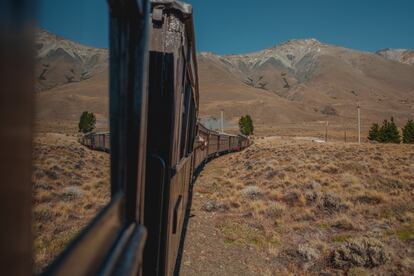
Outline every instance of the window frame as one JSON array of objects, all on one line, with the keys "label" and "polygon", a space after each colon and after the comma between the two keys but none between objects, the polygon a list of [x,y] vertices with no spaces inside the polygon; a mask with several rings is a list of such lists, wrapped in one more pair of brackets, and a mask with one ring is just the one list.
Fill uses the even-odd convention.
[{"label": "window frame", "polygon": [[146,230],[143,224],[143,217],[145,173],[147,103],[148,93],[146,88],[148,61],[148,31],[149,1],[143,0],[108,0],[110,15],[110,84],[109,88],[110,102],[111,186],[111,201],[91,222],[65,249],[51,265],[45,271],[44,275],[82,275],[105,274],[136,275],[141,273],[142,257],[146,236]]}]

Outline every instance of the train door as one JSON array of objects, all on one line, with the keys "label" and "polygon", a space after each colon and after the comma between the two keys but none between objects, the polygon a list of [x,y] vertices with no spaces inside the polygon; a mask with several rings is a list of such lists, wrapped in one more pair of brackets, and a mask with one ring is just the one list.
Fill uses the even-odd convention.
[{"label": "train door", "polygon": [[149,231],[147,242],[145,247],[144,266],[144,275],[163,275],[164,273],[162,264],[165,262],[165,252],[163,249],[166,243],[166,229],[167,227],[165,217],[167,216],[169,201],[168,194],[171,176],[171,160],[173,140],[174,110],[174,80],[173,76],[174,68],[174,58],[172,54],[166,54],[158,52],[150,52],[149,85],[148,120],[147,163],[145,197],[145,214],[144,216],[145,224]]}]

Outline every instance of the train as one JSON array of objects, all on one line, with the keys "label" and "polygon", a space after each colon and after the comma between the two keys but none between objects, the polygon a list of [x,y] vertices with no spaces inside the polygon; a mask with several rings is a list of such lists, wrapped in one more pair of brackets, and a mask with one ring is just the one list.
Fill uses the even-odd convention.
[{"label": "train", "polygon": [[[214,158],[224,154],[239,151],[249,146],[250,141],[247,136],[240,134],[234,135],[209,129],[199,122],[196,127],[196,132],[197,134],[194,140],[193,152],[191,153],[193,162],[192,167],[194,171],[201,169],[206,162]],[[101,151],[110,153],[110,131],[104,132],[91,132],[80,136],[79,141],[81,144],[93,150]]]},{"label": "train", "polygon": [[91,149],[110,153],[110,132],[108,131],[106,132],[91,132],[80,136],[79,142],[85,146]]},{"label": "train", "polygon": [[[191,201],[191,192],[195,177],[204,164],[215,157],[231,152],[242,150],[252,144],[247,136],[222,133],[208,129],[199,122],[199,91],[197,61],[192,6],[183,2],[172,0],[108,0],[109,22],[109,102],[110,132],[90,133],[80,138],[83,144],[95,150],[111,152],[111,200],[99,213],[66,247],[63,251],[44,271],[43,275],[175,275],[179,273],[180,259]],[[5,12],[12,15],[4,20],[14,19],[7,26],[15,35],[3,41],[14,41],[10,51],[21,51],[25,54],[8,55],[7,66],[17,70],[6,70],[10,75],[6,80],[20,80],[15,83],[10,82],[2,96],[16,97],[9,101],[4,101],[6,117],[16,121],[16,129],[14,139],[2,135],[2,145],[6,145],[2,162],[5,166],[2,194],[9,199],[0,202],[7,212],[3,217],[1,256],[6,261],[0,264],[0,271],[5,275],[32,275],[33,256],[31,231],[32,223],[31,172],[29,168],[32,162],[31,143],[33,135],[32,125],[33,93],[29,86],[32,79],[33,64],[26,62],[34,50],[33,28],[25,28],[34,20],[30,17],[34,2],[6,0]],[[18,64],[25,64],[24,69],[18,68]]]},{"label": "train", "polygon": [[[189,142],[192,144],[191,150],[185,158],[185,163],[179,165],[172,175],[168,176],[168,180],[162,179],[170,185],[175,187],[167,195],[163,194],[158,194],[152,198],[151,202],[157,202],[156,199],[164,197],[172,198],[172,205],[165,207],[168,213],[173,213],[173,217],[165,218],[165,225],[172,227],[171,231],[166,231],[164,235],[168,236],[169,243],[165,244],[160,240],[153,240],[149,247],[154,249],[148,253],[153,259],[155,249],[160,250],[165,249],[167,258],[158,264],[153,264],[149,269],[145,275],[167,275],[178,274],[180,267],[180,255],[185,238],[185,227],[191,206],[192,186],[198,175],[206,163],[215,158],[228,153],[240,151],[249,146],[251,142],[248,137],[240,134],[234,135],[220,132],[208,129],[202,123],[197,123],[195,128],[196,134],[194,138]],[[110,153],[110,132],[103,132],[93,133],[82,135],[80,142],[85,146],[93,150],[102,151]],[[149,223],[143,224],[150,230],[149,237],[151,237],[151,232],[161,231],[159,222],[150,225]],[[160,173],[164,173],[157,170],[148,171],[154,175]],[[152,210],[158,208],[152,204],[146,207]],[[148,185],[154,185],[153,178],[149,178]],[[188,132],[191,133],[193,130],[189,128]],[[161,186],[166,183],[157,183]]]},{"label": "train", "polygon": [[[145,185],[143,224],[148,232],[143,255],[143,275],[172,275],[179,270],[180,249],[184,239],[186,214],[188,209],[191,186],[195,177],[205,163],[216,157],[230,152],[239,151],[250,145],[250,141],[247,136],[222,133],[207,128],[198,121],[199,105],[199,92],[192,9],[190,5],[177,1],[151,1],[149,57],[147,133]],[[92,149],[110,152],[110,134],[111,133],[91,133],[83,136],[82,143]]]}]

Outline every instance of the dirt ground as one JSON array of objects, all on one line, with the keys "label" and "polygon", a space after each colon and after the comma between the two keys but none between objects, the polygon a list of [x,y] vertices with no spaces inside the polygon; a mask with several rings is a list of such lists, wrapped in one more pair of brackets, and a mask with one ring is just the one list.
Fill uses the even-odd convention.
[{"label": "dirt ground", "polygon": [[414,275],[414,146],[404,145],[355,144],[334,142],[330,143],[320,143],[282,138],[258,138],[251,147],[241,152],[226,155],[208,163],[195,183],[191,215],[185,245],[180,275]]},{"label": "dirt ground", "polygon": [[33,156],[34,162],[32,179],[33,189],[33,200],[34,208],[33,215],[34,249],[35,253],[34,266],[35,272],[39,272],[57,256],[63,249],[102,208],[110,199],[110,173],[109,169],[110,159],[110,154],[90,150],[79,143],[76,135],[53,133],[38,133],[34,140]]}]

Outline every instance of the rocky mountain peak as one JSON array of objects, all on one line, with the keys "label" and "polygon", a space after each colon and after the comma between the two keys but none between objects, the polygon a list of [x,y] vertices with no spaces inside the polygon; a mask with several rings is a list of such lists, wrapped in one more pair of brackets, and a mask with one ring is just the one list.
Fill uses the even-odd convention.
[{"label": "rocky mountain peak", "polygon": [[38,29],[35,37],[36,57],[37,55],[36,74],[37,78],[36,89],[38,91],[46,90],[65,83],[76,82],[91,78],[93,76],[106,70],[108,66],[108,50],[86,46],[69,40],[57,35],[51,33],[43,29]]},{"label": "rocky mountain peak", "polygon": [[388,48],[377,51],[376,54],[381,56],[385,58],[386,59],[406,64],[410,65],[414,65],[414,50],[402,49],[393,49]]}]

